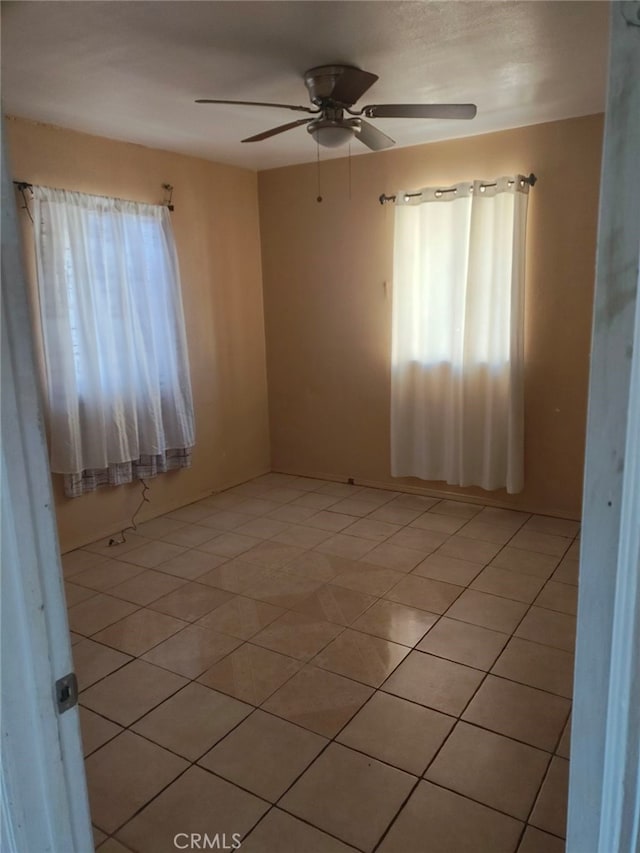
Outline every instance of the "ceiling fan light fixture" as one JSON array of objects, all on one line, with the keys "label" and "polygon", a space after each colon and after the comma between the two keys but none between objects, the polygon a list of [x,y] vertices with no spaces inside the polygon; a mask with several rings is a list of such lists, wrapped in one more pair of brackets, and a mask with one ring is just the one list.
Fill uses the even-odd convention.
[{"label": "ceiling fan light fixture", "polygon": [[307,126],[308,131],[316,142],[324,147],[333,148],[339,147],[351,141],[358,129],[357,120],[331,120],[325,119],[310,122]]}]

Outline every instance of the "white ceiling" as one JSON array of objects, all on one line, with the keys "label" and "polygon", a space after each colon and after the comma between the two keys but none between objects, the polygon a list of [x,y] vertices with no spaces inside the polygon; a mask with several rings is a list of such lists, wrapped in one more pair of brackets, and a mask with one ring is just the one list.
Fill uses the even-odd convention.
[{"label": "white ceiling", "polygon": [[[384,0],[267,2],[227,1],[59,2],[2,2],[2,90],[5,113],[260,170],[315,159],[316,147],[304,126],[260,143],[240,144],[240,139],[302,116],[287,110],[193,104],[196,97],[262,100],[309,105],[301,74],[311,66],[340,62],[361,67],[381,77],[359,103],[410,102],[475,102],[479,113],[474,121],[378,119],[373,122],[402,146],[481,133],[597,112],[604,110],[609,3],[553,0],[409,2]],[[345,156],[345,149],[322,150],[322,157]],[[353,154],[369,151],[355,141]]]}]

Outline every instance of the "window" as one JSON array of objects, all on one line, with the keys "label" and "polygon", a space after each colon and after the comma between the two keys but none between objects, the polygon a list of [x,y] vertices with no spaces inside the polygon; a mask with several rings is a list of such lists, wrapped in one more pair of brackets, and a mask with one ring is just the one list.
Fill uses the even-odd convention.
[{"label": "window", "polygon": [[463,486],[477,485],[489,490],[504,487],[511,492],[521,491],[523,483],[523,337],[524,247],[528,184],[519,176],[499,178],[494,182],[473,181],[445,189],[425,189],[418,193],[398,194],[395,212],[394,279],[392,351],[392,475],[413,476]]},{"label": "window", "polygon": [[64,474],[67,493],[74,496],[103,483],[117,484],[189,464],[194,438],[194,420],[178,265],[167,208],[34,186],[34,219],[40,316],[46,371],[52,471]]}]

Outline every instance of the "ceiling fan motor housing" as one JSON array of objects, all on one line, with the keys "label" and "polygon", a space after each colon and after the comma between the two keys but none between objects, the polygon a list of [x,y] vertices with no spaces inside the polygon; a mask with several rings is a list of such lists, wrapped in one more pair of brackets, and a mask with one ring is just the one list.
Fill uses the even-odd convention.
[{"label": "ceiling fan motor housing", "polygon": [[305,84],[308,90],[311,102],[321,107],[328,99],[330,99],[338,81],[347,69],[359,70],[353,66],[337,65],[328,65],[315,67],[305,72],[304,79]]}]

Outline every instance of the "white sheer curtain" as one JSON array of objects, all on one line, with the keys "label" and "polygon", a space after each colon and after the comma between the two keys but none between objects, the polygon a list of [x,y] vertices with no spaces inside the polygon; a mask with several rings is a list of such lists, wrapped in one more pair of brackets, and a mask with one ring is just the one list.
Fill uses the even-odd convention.
[{"label": "white sheer curtain", "polygon": [[178,263],[167,207],[137,203],[36,186],[33,190],[38,292],[47,387],[52,471],[64,474],[67,494],[74,496],[104,483],[117,484],[172,468],[189,466],[194,437],[194,419]]},{"label": "white sheer curtain", "polygon": [[391,461],[392,476],[410,476],[462,486],[479,486],[490,491],[503,487],[513,494],[523,488],[524,449],[523,350],[524,257],[528,185],[520,175],[489,182],[474,181],[446,189],[425,189],[416,194],[397,193],[395,214],[392,356]]}]

